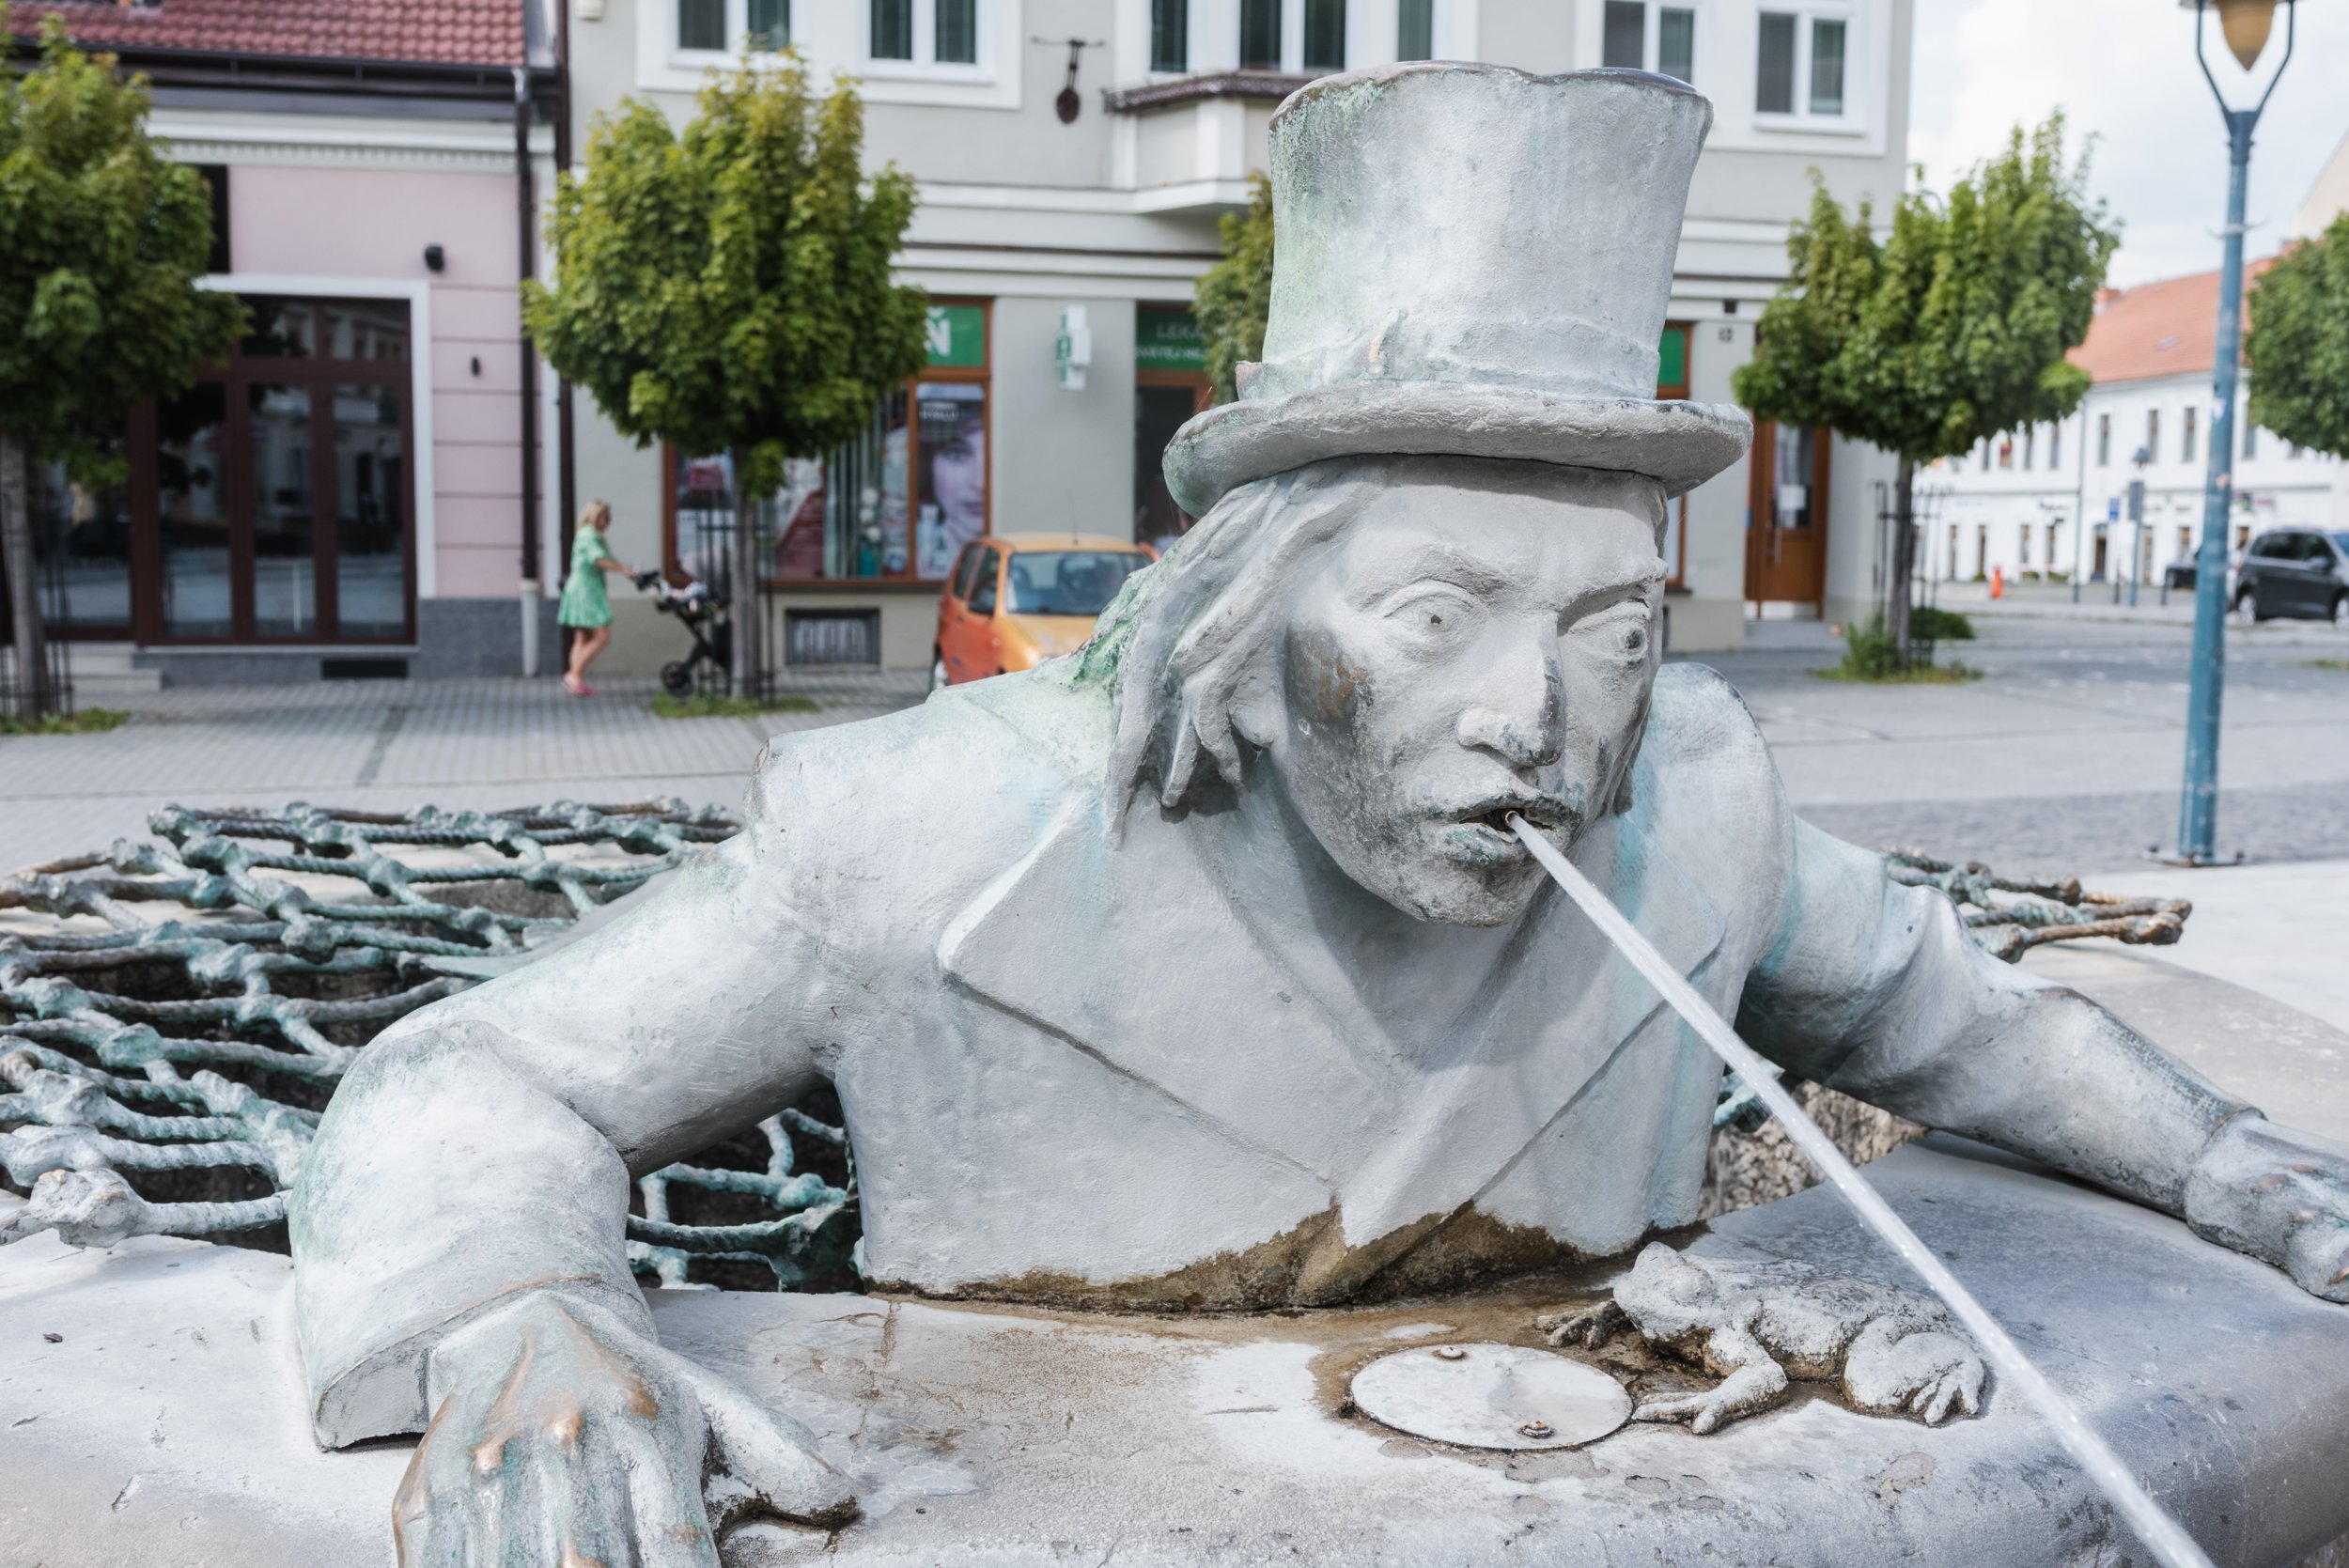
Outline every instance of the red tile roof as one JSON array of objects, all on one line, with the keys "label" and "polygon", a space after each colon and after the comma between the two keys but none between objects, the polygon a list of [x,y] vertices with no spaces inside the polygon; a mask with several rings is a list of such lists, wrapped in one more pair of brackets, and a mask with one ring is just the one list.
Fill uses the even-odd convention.
[{"label": "red tile roof", "polygon": [[[2219,273],[2214,271],[2106,292],[2083,343],[2067,356],[2072,363],[2087,369],[2098,384],[2208,372],[2214,367]],[[2271,256],[2247,265],[2247,285],[2274,263]]]},{"label": "red tile roof", "polygon": [[33,36],[50,12],[61,15],[75,40],[90,48],[122,51],[169,51],[303,58],[504,66],[526,64],[522,0],[161,0],[161,4],[131,5],[91,0],[64,4],[20,0],[8,11],[11,32]]}]

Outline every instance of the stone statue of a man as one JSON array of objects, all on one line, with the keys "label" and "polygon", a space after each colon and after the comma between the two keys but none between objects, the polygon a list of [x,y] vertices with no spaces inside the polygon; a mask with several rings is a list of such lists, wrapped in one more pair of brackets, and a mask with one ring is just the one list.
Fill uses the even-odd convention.
[{"label": "stone statue of a man", "polygon": [[374,1045],[326,1114],[291,1211],[315,1429],[327,1445],[424,1431],[397,1514],[406,1561],[713,1562],[708,1517],[741,1502],[804,1518],[845,1517],[852,1489],[788,1425],[657,1343],[623,1249],[629,1181],[832,1083],[851,1130],[871,1286],[937,1296],[1176,1309],[1329,1304],[1620,1250],[1695,1217],[1719,1069],[1503,830],[1510,812],[1546,831],[1758,1047],[1797,1073],[2130,1195],[2343,1299],[2345,1153],[2267,1124],[2082,999],[1986,957],[1940,895],[1891,883],[1881,862],[1795,819],[1751,719],[1724,681],[1692,665],[1658,671],[1659,537],[1668,501],[1738,459],[1750,430],[1740,411],[1651,397],[1681,211],[1710,108],[1684,86],[1647,75],[1408,65],[1321,81],[1290,99],[1271,131],[1281,248],[1264,362],[1169,450],[1169,481],[1201,523],[1112,606],[1084,651],[1031,673],[947,691],[902,716],[778,740],[757,770],[746,829],[643,908],[507,977],[414,1015]]}]

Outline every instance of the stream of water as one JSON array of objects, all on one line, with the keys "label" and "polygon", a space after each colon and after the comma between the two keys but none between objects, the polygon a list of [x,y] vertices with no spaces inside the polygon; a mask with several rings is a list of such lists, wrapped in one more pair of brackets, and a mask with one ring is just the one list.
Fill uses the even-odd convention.
[{"label": "stream of water", "polygon": [[2144,1545],[2167,1568],[2212,1568],[2211,1560],[2186,1532],[2140,1485],[2075,1408],[2026,1358],[2009,1335],[1906,1224],[1792,1096],[1770,1067],[1588,878],[1522,818],[1512,815],[1508,823],[1544,869],[1721,1059],[1762,1099],[1812,1164],[1874,1231],[1940,1296],[1987,1355],[2004,1386],[2018,1390],[2052,1426],[2060,1441],[2123,1515]]}]

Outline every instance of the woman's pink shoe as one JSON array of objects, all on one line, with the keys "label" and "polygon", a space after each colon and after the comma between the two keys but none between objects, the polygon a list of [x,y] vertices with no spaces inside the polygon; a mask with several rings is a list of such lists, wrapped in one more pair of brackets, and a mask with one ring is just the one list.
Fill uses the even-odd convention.
[{"label": "woman's pink shoe", "polygon": [[568,676],[563,678],[564,688],[574,697],[592,697],[598,694],[596,688],[583,682],[574,680]]}]

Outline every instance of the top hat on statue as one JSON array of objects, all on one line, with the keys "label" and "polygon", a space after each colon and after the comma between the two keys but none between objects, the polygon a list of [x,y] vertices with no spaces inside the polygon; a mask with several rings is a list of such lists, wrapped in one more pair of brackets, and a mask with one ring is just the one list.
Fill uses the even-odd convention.
[{"label": "top hat on statue", "polygon": [[1353,455],[1455,455],[1523,459],[1648,475],[1676,496],[1739,460],[1751,440],[1751,421],[1739,408],[1656,398],[1659,347],[1690,178],[1712,116],[1709,101],[1681,83],[1643,72],[1603,69],[1547,77],[1499,67],[1418,62],[1329,77],[1292,94],[1271,120],[1269,156],[1277,245],[1263,362],[1238,367],[1238,398],[1193,417],[1167,447],[1163,469],[1175,502],[1197,516],[1235,487],[1320,459]]}]

